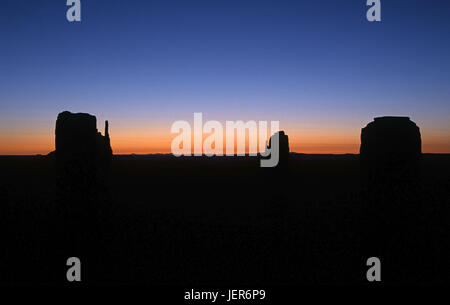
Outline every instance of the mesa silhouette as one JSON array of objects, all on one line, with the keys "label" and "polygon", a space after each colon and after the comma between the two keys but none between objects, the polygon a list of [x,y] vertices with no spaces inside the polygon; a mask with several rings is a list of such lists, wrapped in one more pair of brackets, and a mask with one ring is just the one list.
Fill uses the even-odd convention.
[{"label": "mesa silhouette", "polygon": [[361,163],[364,177],[363,181],[369,193],[370,198],[379,202],[383,196],[392,200],[396,194],[400,194],[403,198],[408,194],[415,198],[414,191],[418,189],[420,180],[421,154],[421,138],[420,131],[416,124],[407,117],[393,117],[389,116],[376,118],[363,129],[361,133],[361,145],[360,149]]}]

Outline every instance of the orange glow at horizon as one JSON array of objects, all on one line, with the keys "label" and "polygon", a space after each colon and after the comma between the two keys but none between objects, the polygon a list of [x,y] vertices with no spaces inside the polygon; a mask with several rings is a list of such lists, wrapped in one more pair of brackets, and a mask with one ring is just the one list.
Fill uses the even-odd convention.
[{"label": "orange glow at horizon", "polygon": [[[308,133],[303,133],[297,130],[284,129],[289,138],[290,152],[317,154],[343,154],[348,153],[355,154],[359,153],[360,140],[358,132],[352,132],[340,130],[335,130],[332,132],[327,132],[320,130],[308,131]],[[171,154],[171,143],[177,134],[172,134],[169,130],[157,128],[138,131],[132,128],[127,128],[126,130],[116,131],[110,131],[111,137],[111,144],[114,154],[154,154],[158,153]],[[54,150],[54,133],[47,130],[35,130],[26,132],[0,132],[0,155],[23,155],[46,154]],[[425,153],[450,153],[450,136],[446,134],[435,134],[426,132],[422,132],[422,151]],[[248,140],[247,138],[246,152],[248,153]],[[225,149],[225,134],[223,148]],[[208,137],[207,133],[204,138]],[[193,142],[191,144],[193,150]]]}]

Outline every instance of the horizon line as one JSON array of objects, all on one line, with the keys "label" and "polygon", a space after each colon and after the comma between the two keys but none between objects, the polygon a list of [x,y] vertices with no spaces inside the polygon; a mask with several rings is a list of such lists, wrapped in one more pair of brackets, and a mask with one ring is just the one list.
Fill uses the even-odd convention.
[{"label": "horizon line", "polygon": [[[216,155],[210,156],[203,154],[199,156],[192,155],[188,155],[176,156],[171,153],[124,153],[126,154],[120,153],[122,154],[113,154],[113,156],[158,156],[162,155],[167,156],[172,156],[176,158],[187,157],[206,157],[210,158],[215,157],[257,157],[261,154],[255,155],[251,155],[247,154],[243,155],[236,155],[238,154],[228,155],[224,154],[220,156]],[[356,156],[361,154],[359,153],[311,153],[293,152],[289,152],[289,154],[306,155],[324,155],[322,156],[330,155],[337,156],[348,155],[352,155]],[[45,157],[50,155],[53,151],[51,153],[45,154],[0,154],[0,157]],[[450,155],[450,152],[443,153],[441,152],[425,152],[427,153],[422,152],[421,155]]]}]

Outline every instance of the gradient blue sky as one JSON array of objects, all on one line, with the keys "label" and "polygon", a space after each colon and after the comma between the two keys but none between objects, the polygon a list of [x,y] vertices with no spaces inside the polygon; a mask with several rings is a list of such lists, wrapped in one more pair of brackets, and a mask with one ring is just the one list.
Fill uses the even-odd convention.
[{"label": "gradient blue sky", "polygon": [[54,124],[57,114],[62,111],[87,112],[97,115],[98,121],[110,120],[113,149],[118,153],[137,152],[169,152],[171,139],[170,126],[174,120],[193,120],[193,112],[203,112],[205,120],[277,120],[290,136],[292,150],[303,152],[357,152],[360,129],[375,117],[383,115],[408,115],[421,127],[425,152],[450,152],[450,1],[427,0],[382,0],[382,21],[371,23],[366,20],[366,0],[316,0],[302,1],[210,0],[156,1],[82,0],[82,23],[69,23],[66,19],[66,0],[1,0],[0,8],[0,154],[46,153],[53,148]]}]

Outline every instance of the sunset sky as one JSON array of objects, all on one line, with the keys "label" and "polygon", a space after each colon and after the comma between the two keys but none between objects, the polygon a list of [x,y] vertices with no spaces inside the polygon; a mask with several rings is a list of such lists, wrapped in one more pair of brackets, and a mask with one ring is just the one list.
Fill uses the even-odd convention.
[{"label": "sunset sky", "polygon": [[21,154],[45,154],[54,149],[54,128],[57,115],[60,111],[85,112],[96,115],[99,131],[104,132],[104,120],[109,120],[113,153],[170,153],[170,144],[175,135],[170,133],[171,124],[178,119],[193,122],[193,112],[202,112],[204,120],[216,120],[225,124],[226,120],[277,120],[289,136],[291,151],[307,153],[358,153],[361,128],[378,116],[389,115],[409,116],[421,129],[424,152],[450,153],[450,0],[382,0],[382,21],[370,23],[366,19],[366,0],[265,1],[261,0],[188,0],[178,1],[82,0],[82,22],[69,23],[66,18],[66,0],[1,0],[0,8],[0,155]]}]

